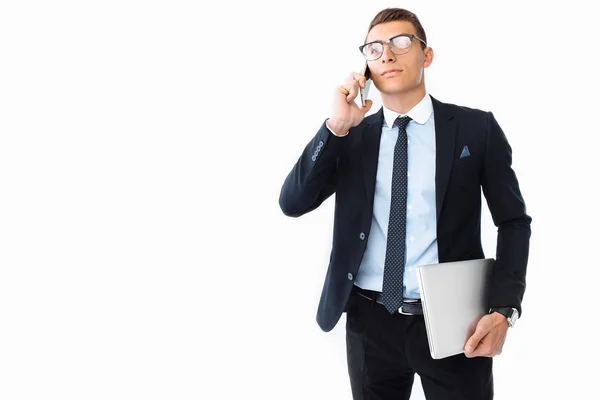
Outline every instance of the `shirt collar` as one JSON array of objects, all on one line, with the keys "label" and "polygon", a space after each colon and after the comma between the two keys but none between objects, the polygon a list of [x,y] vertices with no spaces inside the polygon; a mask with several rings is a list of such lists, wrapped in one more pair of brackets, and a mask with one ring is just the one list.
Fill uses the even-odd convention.
[{"label": "shirt collar", "polygon": [[423,99],[418,103],[406,114],[400,114],[387,108],[383,106],[384,119],[386,123],[389,128],[393,127],[394,122],[398,116],[403,116],[407,115],[414,121],[422,125],[426,123],[429,119],[433,111],[433,108],[431,98],[427,92]]}]

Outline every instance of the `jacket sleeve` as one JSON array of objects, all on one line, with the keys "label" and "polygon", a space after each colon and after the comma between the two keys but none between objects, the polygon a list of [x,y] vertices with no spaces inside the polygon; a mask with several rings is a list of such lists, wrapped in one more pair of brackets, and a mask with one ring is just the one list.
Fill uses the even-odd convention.
[{"label": "jacket sleeve", "polygon": [[526,270],[528,261],[531,217],[526,214],[526,208],[524,200],[520,192],[518,181],[512,167],[512,151],[506,137],[492,113],[487,112],[487,140],[482,177],[482,188],[495,225],[498,229],[496,258],[493,270],[489,302],[489,307],[515,307],[522,316],[521,304],[526,284]]},{"label": "jacket sleeve", "polygon": [[341,137],[333,135],[324,122],[314,138],[308,144],[285,180],[280,193],[279,202],[281,209],[286,216],[298,217],[315,209],[325,200],[336,191],[336,166],[340,150],[348,135]]}]

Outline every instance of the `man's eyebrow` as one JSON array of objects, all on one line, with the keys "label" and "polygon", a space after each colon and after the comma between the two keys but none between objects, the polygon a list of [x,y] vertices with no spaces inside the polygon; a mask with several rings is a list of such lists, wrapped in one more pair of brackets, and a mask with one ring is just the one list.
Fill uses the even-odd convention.
[{"label": "man's eyebrow", "polygon": [[[401,32],[393,35],[386,39],[386,40],[392,37],[395,37],[401,35],[412,35],[411,33],[403,32]],[[383,41],[382,39],[378,39],[376,40],[372,40],[368,42],[364,43],[366,44],[379,41]]]}]

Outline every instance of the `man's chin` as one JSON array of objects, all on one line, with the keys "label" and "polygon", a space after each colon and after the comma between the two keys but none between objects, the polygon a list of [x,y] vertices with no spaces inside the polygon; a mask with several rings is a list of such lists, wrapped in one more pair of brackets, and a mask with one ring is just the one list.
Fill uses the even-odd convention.
[{"label": "man's chin", "polygon": [[384,88],[383,90],[379,90],[382,96],[393,96],[404,95],[410,93],[414,91],[415,87],[407,87],[403,85],[404,86],[397,86]]}]

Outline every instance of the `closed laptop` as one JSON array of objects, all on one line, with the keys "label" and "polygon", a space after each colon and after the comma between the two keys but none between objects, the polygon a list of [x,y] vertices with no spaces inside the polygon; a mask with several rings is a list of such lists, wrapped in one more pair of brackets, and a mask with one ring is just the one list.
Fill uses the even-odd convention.
[{"label": "closed laptop", "polygon": [[435,359],[444,358],[464,352],[464,346],[469,338],[474,332],[478,321],[487,313],[489,288],[494,258],[423,265],[416,268],[417,275],[431,356]]}]

